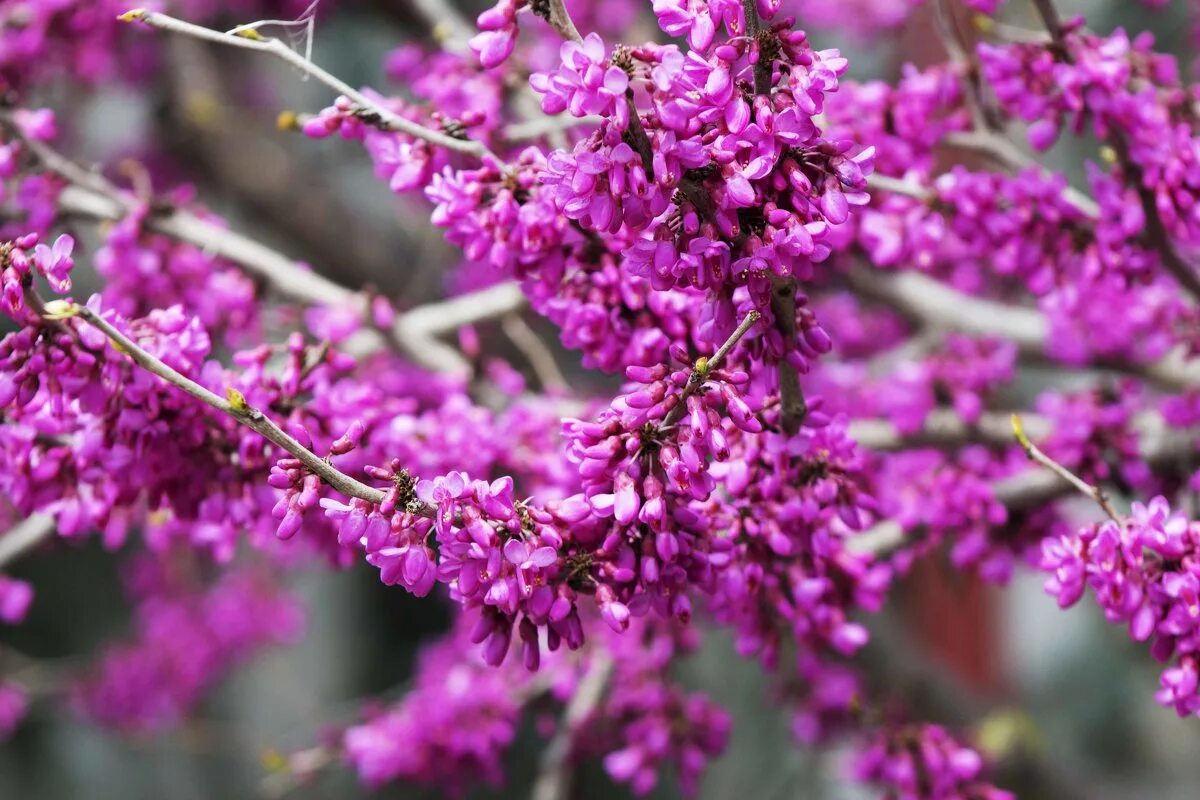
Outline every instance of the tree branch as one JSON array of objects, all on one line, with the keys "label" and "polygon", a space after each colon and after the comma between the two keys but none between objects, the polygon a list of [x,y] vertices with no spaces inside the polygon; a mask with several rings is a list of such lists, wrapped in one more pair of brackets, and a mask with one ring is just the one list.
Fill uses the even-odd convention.
[{"label": "tree branch", "polygon": [[[893,452],[919,447],[956,447],[971,443],[981,443],[994,446],[1005,446],[1013,443],[1009,414],[996,412],[984,412],[976,422],[968,424],[952,409],[937,409],[929,414],[920,430],[912,434],[901,433],[892,422],[881,419],[862,419],[851,421],[848,427],[849,435],[861,446],[877,452]],[[1036,415],[1023,415],[1026,429],[1034,439],[1044,438],[1051,430],[1050,421]]]},{"label": "tree branch", "polygon": [[1011,417],[1012,432],[1030,459],[1055,473],[1059,477],[1083,494],[1092,498],[1101,508],[1111,520],[1119,522],[1119,518],[1102,488],[1088,483],[1065,467],[1047,455],[1031,441],[1025,433],[1020,415],[1014,413]]},{"label": "tree branch", "polygon": [[[546,20],[556,32],[566,40],[581,42],[583,39],[564,4],[564,0],[542,0],[541,4],[535,3],[530,6],[534,9],[534,13]],[[539,12],[539,6],[545,13]]]},{"label": "tree branch", "polygon": [[[250,275],[271,287],[278,295],[305,305],[359,305],[366,312],[364,297],[306,268],[288,257],[247,236],[208,221],[182,209],[149,215],[146,221],[147,228],[239,265]],[[433,338],[468,324],[514,312],[525,306],[525,298],[516,283],[502,283],[474,293],[418,307],[400,315],[387,335],[387,342],[424,368],[440,372],[468,373],[470,367],[458,352]],[[98,173],[85,169],[39,141],[24,139],[26,145],[46,169],[73,183],[60,193],[58,204],[62,213],[115,223],[133,211],[136,204]],[[363,354],[383,348],[385,340],[373,330],[357,333],[350,350]]]},{"label": "tree branch", "polygon": [[[1023,355],[1044,360],[1050,327],[1044,315],[1034,309],[1009,305],[965,294],[933,278],[912,271],[896,272],[856,267],[847,274],[851,287],[859,294],[892,307],[903,315],[924,325],[960,331],[971,335],[1000,337],[1014,342]],[[1100,361],[1098,365],[1141,377],[1169,389],[1177,391],[1200,385],[1200,362],[1187,358],[1181,348],[1153,363],[1141,364],[1120,360]]]},{"label": "tree branch", "polygon": [[[1079,488],[1056,471],[1045,466],[1035,468],[992,483],[993,495],[1011,512],[1018,513],[1039,507]],[[1153,468],[1165,468],[1195,454],[1196,436],[1167,426],[1158,414],[1148,414],[1139,418],[1138,425],[1142,430],[1139,445],[1141,456]],[[847,540],[847,548],[853,552],[868,554],[882,555],[902,547],[908,539],[908,532],[895,520],[883,520],[868,530]]]},{"label": "tree branch", "polygon": [[567,388],[568,382],[559,368],[551,350],[519,314],[508,314],[501,319],[501,327],[504,333],[525,358],[534,372],[543,389],[553,389],[561,391]]},{"label": "tree branch", "polygon": [[[104,333],[114,344],[118,350],[129,356],[138,366],[168,382],[186,393],[248,427],[302,462],[306,468],[344,496],[357,498],[376,504],[383,502],[385,491],[367,485],[342,472],[301,444],[258,410],[247,406],[239,394],[230,391],[230,399],[223,398],[183,375],[142,348],[111,324],[88,308],[77,304],[71,306],[67,314],[73,314]],[[433,519],[434,509],[421,503],[421,509],[413,512]]]},{"label": "tree branch", "polygon": [[53,536],[56,530],[55,522],[52,517],[42,514],[35,514],[19,523],[0,536],[0,570]]},{"label": "tree branch", "polygon": [[413,336],[429,337],[453,333],[463,326],[489,319],[501,317],[522,309],[526,303],[526,297],[517,282],[507,281],[482,289],[413,308],[403,314],[398,320],[394,329],[398,337]]},{"label": "tree branch", "polygon": [[668,428],[680,419],[686,412],[686,401],[704,382],[711,371],[717,369],[737,343],[762,316],[758,311],[750,311],[736,329],[711,357],[698,359],[686,384],[680,393],[678,401],[662,420],[660,429]]},{"label": "tree branch", "polygon": [[226,33],[191,23],[157,12],[144,9],[133,9],[117,18],[125,22],[140,22],[154,28],[202,40],[272,55],[324,84],[378,118],[382,128],[403,133],[444,148],[478,158],[490,157],[498,163],[503,163],[486,145],[478,141],[459,138],[428,128],[394,113],[294,51],[278,39],[263,37],[251,28],[237,33]]},{"label": "tree branch", "polygon": [[872,192],[883,192],[902,195],[928,203],[936,199],[933,190],[914,181],[891,177],[877,172],[868,175],[866,179],[868,189]]},{"label": "tree branch", "polygon": [[[799,376],[795,367],[784,358],[778,362],[777,371],[780,394],[781,421],[784,431],[790,434],[797,432],[807,413],[807,405],[799,381]],[[794,278],[774,279],[772,288],[771,307],[777,328],[783,336],[786,346],[790,346],[796,338],[796,296],[797,286]]]},{"label": "tree branch", "polygon": [[531,793],[531,800],[568,800],[570,796],[571,771],[569,758],[573,741],[597,706],[611,677],[613,664],[609,656],[602,650],[595,650],[592,656],[592,664],[580,681],[564,712],[559,729],[542,754],[539,771]]}]

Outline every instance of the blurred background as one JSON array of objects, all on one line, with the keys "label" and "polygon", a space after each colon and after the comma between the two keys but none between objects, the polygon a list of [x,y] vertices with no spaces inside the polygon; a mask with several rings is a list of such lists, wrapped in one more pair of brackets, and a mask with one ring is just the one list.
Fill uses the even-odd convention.
[{"label": "blurred background", "polygon": [[[0,798],[172,799],[266,797],[351,798],[364,793],[351,773],[336,766],[301,788],[267,779],[276,755],[306,748],[321,740],[322,730],[356,720],[362,698],[393,698],[402,693],[418,647],[449,624],[446,608],[381,585],[374,570],[362,565],[341,572],[301,571],[294,581],[307,606],[307,636],[294,647],[272,650],[216,687],[190,722],[169,733],[145,737],[115,735],[81,722],[52,697],[54,682],[130,629],[130,612],[119,581],[125,552],[107,553],[94,538],[77,546],[59,545],[21,560],[10,573],[33,583],[38,595],[26,624],[0,628],[0,648],[12,648],[38,661],[35,683],[48,689],[16,736],[0,748]],[[1006,591],[986,588],[934,558],[899,583],[888,611],[870,620],[874,636],[866,658],[876,682],[908,693],[929,719],[972,727],[986,751],[1019,755],[998,783],[1031,798],[1200,798],[1200,729],[1152,703],[1158,672],[1144,650],[1102,619],[1091,603],[1061,614],[1035,574],[1019,573]],[[237,228],[304,260],[347,286],[371,286],[403,307],[442,296],[456,255],[429,224],[425,205],[394,196],[374,175],[361,147],[331,139],[319,143],[275,128],[278,109],[317,110],[331,100],[326,91],[271,60],[173,38],[167,68],[146,88],[106,87],[91,92],[63,90],[43,103],[79,120],[62,148],[81,161],[114,163],[125,156],[162,160],[161,169],[195,185],[200,198]],[[757,663],[737,659],[727,634],[712,630],[686,669],[685,680],[729,709],[735,721],[731,747],[707,772],[702,798],[851,798],[860,796],[844,779],[841,752],[809,752],[792,744],[788,719]],[[385,57],[397,44],[432,41],[429,20],[405,0],[341,1],[318,13],[314,59],[349,83],[397,91],[383,76]],[[925,65],[943,58],[928,8],[918,8],[898,32],[869,42],[833,28],[806,28],[819,46],[843,48],[854,77],[892,79],[906,60]],[[1178,54],[1190,70],[1191,24],[1183,1],[1154,12],[1131,0],[1059,2],[1064,13],[1085,12],[1092,28],[1104,33],[1118,26],[1154,32],[1160,50]],[[501,792],[478,792],[479,797],[527,797],[541,743],[531,721],[510,756],[509,785]],[[1083,160],[1096,152],[1087,142],[1067,142],[1049,154],[1049,164],[1078,182]],[[604,377],[583,372],[570,352],[555,355],[575,390],[585,394],[606,388]],[[579,797],[621,797],[596,765],[575,782]],[[1027,2],[1012,0],[1006,20],[1035,27]],[[404,787],[390,787],[373,794],[398,798],[428,796]],[[668,779],[653,796],[667,799],[680,794]],[[484,336],[502,355],[508,346],[502,336]],[[640,38],[655,36],[647,13]],[[483,3],[461,4],[471,18]]]}]

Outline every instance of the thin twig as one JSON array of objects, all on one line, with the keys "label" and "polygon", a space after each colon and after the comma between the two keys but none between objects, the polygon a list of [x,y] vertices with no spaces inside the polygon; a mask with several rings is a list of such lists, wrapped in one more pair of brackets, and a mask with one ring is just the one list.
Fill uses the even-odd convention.
[{"label": "thin twig", "polygon": [[1012,413],[1011,418],[1012,432],[1030,459],[1052,471],[1083,494],[1092,498],[1112,521],[1120,522],[1120,518],[1113,508],[1105,492],[1098,486],[1090,484],[1044,453],[1026,435],[1020,415]]},{"label": "thin twig", "polygon": [[[994,481],[991,485],[993,497],[1014,514],[1037,508],[1079,488],[1076,484],[1048,466],[1039,466],[1006,478]],[[1153,469],[1164,469],[1177,466],[1181,460],[1195,455],[1196,430],[1182,431],[1168,426],[1157,413],[1138,417],[1140,457]],[[909,533],[896,520],[882,520],[862,533],[853,536],[847,540],[847,548],[853,552],[880,556],[901,548],[909,541]]]},{"label": "thin twig", "polygon": [[484,143],[475,140],[461,139],[426,127],[396,114],[294,51],[278,39],[263,37],[254,30],[245,30],[240,33],[227,33],[191,23],[157,12],[144,9],[135,9],[120,15],[119,20],[127,22],[139,22],[158,29],[220,44],[273,55],[329,87],[379,119],[382,128],[406,134],[444,148],[479,158],[490,157],[498,163],[503,163]]},{"label": "thin twig", "polygon": [[[223,398],[180,373],[142,348],[106,320],[85,306],[74,305],[60,315],[74,315],[103,332],[114,344],[117,350],[129,356],[137,365],[204,403],[250,428],[302,462],[306,468],[343,495],[361,499],[377,504],[383,501],[385,494],[382,490],[369,486],[342,472],[301,444],[260,411],[248,406],[238,392],[231,390],[228,398]],[[421,508],[420,515],[433,517],[433,508]]]},{"label": "thin twig", "polygon": [[1067,51],[1064,35],[1062,20],[1052,0],[1033,0],[1033,3],[1047,30],[1053,43],[1066,55]]}]

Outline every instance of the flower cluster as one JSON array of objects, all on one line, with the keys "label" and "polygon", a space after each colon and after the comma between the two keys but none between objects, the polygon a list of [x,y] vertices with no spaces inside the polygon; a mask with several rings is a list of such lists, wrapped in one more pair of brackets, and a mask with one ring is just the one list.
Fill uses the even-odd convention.
[{"label": "flower cluster", "polygon": [[498,787],[503,781],[502,755],[516,736],[521,708],[536,692],[531,675],[520,667],[491,667],[476,658],[464,657],[464,650],[470,651],[465,617],[452,634],[422,651],[412,688],[399,704],[371,712],[365,720],[344,730],[342,738],[346,759],[368,786],[403,780],[457,794],[474,782]]},{"label": "flower cluster", "polygon": [[37,314],[39,310],[29,308],[29,294],[35,274],[43,276],[55,291],[61,293],[69,291],[71,287],[70,271],[74,265],[71,256],[75,241],[68,235],[62,235],[50,246],[39,242],[39,237],[35,232],[6,243],[0,251],[0,309],[14,319],[23,320]]},{"label": "flower cluster", "polygon": [[864,745],[854,764],[854,773],[858,779],[879,786],[886,796],[906,800],[1014,800],[1015,795],[980,780],[984,765],[981,757],[976,751],[957,742],[944,727],[931,724],[889,726],[880,729]]},{"label": "flower cluster", "polygon": [[962,420],[969,424],[976,423],[985,407],[988,396],[998,387],[1012,381],[1016,359],[1016,348],[1004,341],[976,339],[959,335],[949,335],[939,350],[922,361],[904,363],[886,379],[891,390],[880,402],[881,412],[893,421],[902,432],[911,433],[918,431],[939,402],[947,402]]},{"label": "flower cluster", "polygon": [[[153,212],[149,204],[142,202],[109,230],[104,245],[96,251],[93,261],[96,270],[105,280],[105,300],[108,306],[125,317],[134,318],[173,304],[182,304],[211,334],[231,343],[245,342],[255,333],[259,322],[259,310],[254,283],[248,276],[202,250],[146,231],[146,222]],[[188,192],[179,192],[175,198],[158,200],[182,207],[191,204]],[[69,286],[52,286],[59,294],[68,291]]]},{"label": "flower cluster", "polygon": [[267,646],[289,644],[298,638],[303,629],[303,614],[296,599],[255,570],[233,571],[222,576],[216,586],[198,590],[181,587],[166,568],[157,564],[141,564],[130,580],[136,603],[136,634],[131,641],[110,647],[72,690],[72,702],[81,713],[100,724],[132,731],[149,731],[172,725],[181,719],[226,672]]},{"label": "flower cluster", "polygon": [[[182,189],[151,197],[158,169],[127,193],[48,149],[75,126],[46,108],[0,109],[0,308],[17,326],[0,341],[0,485],[5,517],[47,513],[65,538],[97,532],[113,548],[135,531],[155,561],[134,574],[137,635],[76,684],[73,700],[92,720],[136,731],[177,722],[224,673],[266,645],[291,642],[301,624],[295,600],[237,559],[373,566],[384,584],[450,601],[454,629],[421,653],[410,692],[341,733],[344,759],[369,786],[402,780],[456,792],[504,781],[503,761],[530,707],[564,706],[561,724],[537,724],[567,759],[592,757],[639,795],[653,790],[667,768],[689,792],[730,735],[726,712],[673,680],[674,665],[697,645],[696,614],[727,627],[738,652],[769,669],[803,743],[867,729],[856,775],[891,798],[1009,798],[984,781],[982,759],[938,725],[880,723],[859,656],[893,579],[945,544],[952,563],[1000,583],[1035,549],[1063,606],[1092,588],[1103,610],[1167,663],[1158,700],[1185,715],[1200,715],[1200,572],[1193,568],[1200,531],[1160,497],[1123,518],[1069,532],[1051,475],[993,434],[994,411],[1035,395],[1047,429],[1040,460],[1132,495],[1173,494],[1192,468],[1138,431],[1160,413],[1179,436],[1200,419],[1194,364],[1200,337],[1193,258],[1200,242],[1196,92],[1146,36],[1094,33],[1039,6],[1051,30],[1034,37],[976,16],[979,47],[951,41],[949,63],[902,67],[895,83],[850,80],[840,51],[816,47],[795,20],[869,37],[901,26],[920,0],[652,0],[653,21],[674,43],[629,44],[639,6],[622,0],[570,10],[556,0],[499,0],[465,33],[449,18],[434,31],[446,53],[409,43],[389,53],[385,69],[403,97],[367,90],[279,121],[311,138],[361,142],[383,184],[432,206],[430,221],[462,255],[448,283],[465,292],[511,278],[584,365],[625,378],[597,398],[579,381],[539,397],[486,340],[493,320],[457,332],[469,377],[410,364],[406,322],[385,298],[351,293],[302,308],[286,290],[308,268],[284,257],[252,270],[258,246],[232,260],[172,237],[187,218],[218,238],[224,225]],[[6,98],[59,95],[47,81],[151,76],[161,55],[147,36],[118,40],[115,0],[0,3],[0,84]],[[1104,146],[1076,186],[1002,138],[1015,119],[1039,152],[1067,133],[1093,133]],[[243,15],[283,19],[308,10],[307,0],[180,0],[170,10],[200,21]],[[108,220],[92,260],[102,290],[85,305],[43,297],[72,291],[79,215]],[[0,623],[19,623],[33,598],[30,585],[0,575]],[[22,689],[0,681],[0,737],[26,712]],[[1031,357],[1137,376],[1113,381],[1084,369],[1021,374]],[[198,553],[220,576],[193,583],[171,566]],[[152,9],[125,18],[187,32]],[[274,23],[240,29],[242,44],[266,41]],[[995,13],[999,0],[965,0],[967,15]]]},{"label": "flower cluster", "polygon": [[662,766],[673,765],[683,792],[694,795],[707,762],[723,753],[730,733],[730,715],[699,692],[689,692],[665,676],[671,661],[693,649],[696,642],[681,631],[659,624],[639,625],[613,645],[612,686],[604,702],[583,731],[576,746],[582,750],[601,748],[608,751],[603,758],[604,768],[615,781],[629,784],[635,795],[644,795],[655,789]]},{"label": "flower cluster", "polygon": [[1061,607],[1073,606],[1090,587],[1107,619],[1114,624],[1128,624],[1131,637],[1137,641],[1153,640],[1151,650],[1156,659],[1170,664],[1163,672],[1157,701],[1184,716],[1200,714],[1200,670],[1197,663],[1200,623],[1200,578],[1194,568],[1200,530],[1179,511],[1172,511],[1166,500],[1158,496],[1145,505],[1134,503],[1130,518],[1093,525],[1044,541],[1041,566],[1049,575],[1045,590],[1056,597]]},{"label": "flower cluster", "polygon": [[1196,142],[1192,120],[1192,95],[1182,84],[1175,59],[1153,51],[1153,37],[1148,33],[1132,38],[1121,29],[1106,37],[1085,32],[1079,20],[1066,27],[1064,52],[1056,52],[1042,44],[981,45],[979,55],[984,72],[1006,110],[1032,123],[1028,133],[1031,143],[1040,150],[1052,145],[1063,127],[1078,132],[1089,126],[1116,150],[1118,172],[1137,193],[1146,193],[1162,223],[1182,240],[1196,244],[1200,228],[1191,211],[1195,204]]}]

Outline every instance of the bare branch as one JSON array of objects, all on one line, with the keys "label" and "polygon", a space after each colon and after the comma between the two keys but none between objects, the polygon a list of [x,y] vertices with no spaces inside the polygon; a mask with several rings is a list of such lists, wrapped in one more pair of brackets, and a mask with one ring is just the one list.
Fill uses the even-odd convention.
[{"label": "bare branch", "polygon": [[[195,246],[212,255],[229,260],[285,298],[306,305],[358,306],[366,315],[366,298],[324,277],[254,239],[201,218],[180,208],[167,212],[150,215],[146,221],[147,229]],[[391,344],[420,366],[434,371],[467,374],[471,368],[457,351],[434,338],[471,323],[511,313],[525,306],[525,298],[516,283],[502,283],[474,293],[419,307],[399,316],[385,338],[375,331],[360,331],[347,349],[362,356]],[[119,221],[133,211],[136,203],[98,173],[86,169],[42,143],[26,139],[25,143],[45,168],[73,183],[61,192],[58,202],[61,212],[103,221]]]},{"label": "bare branch", "polygon": [[53,536],[56,528],[53,518],[43,514],[35,514],[19,523],[0,536],[0,570]]},{"label": "bare branch", "polygon": [[[890,306],[905,316],[931,327],[955,330],[977,336],[991,336],[1007,339],[1015,343],[1023,355],[1044,360],[1050,330],[1048,320],[1035,309],[999,303],[960,292],[936,279],[912,271],[894,272],[857,267],[848,273],[850,285],[859,294]],[[1200,385],[1200,362],[1188,358],[1181,348],[1154,363],[1142,364],[1118,360],[1102,361],[1096,365],[1135,375],[1176,391]]]},{"label": "bare branch", "polygon": [[868,188],[873,192],[883,192],[902,195],[925,202],[929,202],[935,198],[932,190],[916,182],[887,176],[879,173],[873,173],[866,178]]},{"label": "bare branch", "polygon": [[613,665],[609,656],[601,650],[593,650],[591,666],[581,679],[565,710],[557,733],[542,753],[539,771],[531,793],[531,800],[569,800],[571,775],[569,759],[573,741],[598,704],[611,677]]},{"label": "bare branch", "polygon": [[[1036,508],[1079,488],[1056,471],[1044,465],[992,483],[993,495],[1011,512],[1018,513]],[[1140,433],[1139,448],[1141,456],[1153,468],[1162,469],[1195,455],[1195,431],[1185,432],[1169,427],[1159,415],[1150,412],[1134,421]],[[910,536],[895,520],[884,520],[863,533],[855,535],[847,541],[847,548],[854,552],[882,555],[903,546]]]},{"label": "bare branch", "polygon": [[405,313],[396,324],[400,332],[425,336],[435,336],[451,333],[462,327],[485,319],[501,317],[525,307],[526,298],[517,283],[509,281],[496,284],[487,288],[417,307]]},{"label": "bare branch", "polygon": [[504,163],[482,142],[459,138],[428,128],[394,113],[294,51],[278,39],[265,38],[252,29],[243,30],[239,33],[226,33],[191,23],[154,11],[135,9],[118,17],[125,22],[140,22],[152,27],[202,40],[273,55],[324,84],[378,118],[383,128],[403,133],[447,149],[480,158],[490,157],[498,163]]},{"label": "bare branch", "polygon": [[[382,490],[369,486],[342,472],[301,444],[258,410],[247,406],[238,394],[231,392],[231,399],[223,398],[183,375],[142,348],[107,321],[84,306],[74,305],[69,312],[103,332],[120,351],[128,355],[138,366],[159,377],[195,398],[250,428],[302,462],[306,468],[344,496],[362,499],[375,504],[382,502],[385,494]],[[418,513],[432,518],[434,509],[424,506]]]},{"label": "bare branch", "polygon": [[895,272],[856,267],[848,273],[851,286],[860,294],[888,305],[907,317],[918,320],[928,325],[983,336],[995,336],[1013,341],[1021,350],[1043,356],[1050,325],[1043,315],[1033,309],[1009,305],[964,294],[937,280],[913,271]]},{"label": "bare branch", "polygon": [[566,388],[568,384],[550,349],[519,314],[508,314],[501,319],[501,327],[505,334],[521,352],[532,368],[543,388],[562,390]]},{"label": "bare branch", "polygon": [[[956,447],[971,443],[981,443],[996,446],[1008,446],[1013,442],[1009,414],[985,411],[975,423],[967,423],[952,409],[937,409],[930,413],[921,429],[913,434],[900,433],[894,424],[882,419],[859,419],[849,423],[849,435],[860,445],[868,449],[881,452],[899,451],[916,447]],[[1024,415],[1025,427],[1033,438],[1042,438],[1050,432],[1050,421],[1036,415]]]}]

